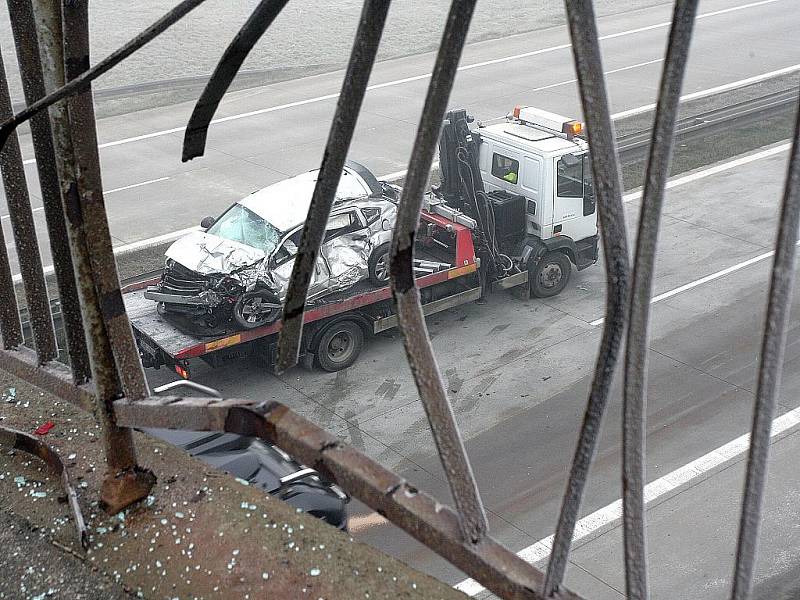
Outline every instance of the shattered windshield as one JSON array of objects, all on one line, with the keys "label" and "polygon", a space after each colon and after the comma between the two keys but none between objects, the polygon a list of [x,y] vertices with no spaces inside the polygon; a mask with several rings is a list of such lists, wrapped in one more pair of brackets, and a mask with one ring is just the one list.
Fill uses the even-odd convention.
[{"label": "shattered windshield", "polygon": [[281,239],[282,233],[270,223],[252,211],[240,204],[235,204],[222,215],[207,231],[208,233],[261,250],[267,255],[271,254]]}]

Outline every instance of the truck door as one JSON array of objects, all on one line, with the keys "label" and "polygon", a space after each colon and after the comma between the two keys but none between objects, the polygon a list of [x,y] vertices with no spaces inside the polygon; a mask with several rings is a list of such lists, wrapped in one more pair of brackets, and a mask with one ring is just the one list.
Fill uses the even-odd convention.
[{"label": "truck door", "polygon": [[587,155],[577,156],[573,154],[567,154],[554,159],[554,178],[553,235],[564,235],[576,240],[580,240],[597,234],[594,196],[591,184],[591,169]]},{"label": "truck door", "polygon": [[541,157],[524,155],[523,159],[521,183],[522,193],[526,198],[526,229],[528,234],[542,237],[542,228],[552,223],[546,221],[547,217],[552,217],[551,212],[544,204],[543,200],[547,194],[543,194],[542,161]]}]

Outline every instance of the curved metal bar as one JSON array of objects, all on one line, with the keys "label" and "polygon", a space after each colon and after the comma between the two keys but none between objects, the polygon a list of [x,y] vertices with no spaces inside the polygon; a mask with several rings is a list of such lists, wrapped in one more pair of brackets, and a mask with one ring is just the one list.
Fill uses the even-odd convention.
[{"label": "curved metal bar", "polygon": [[668,44],[661,80],[642,199],[632,278],[629,317],[626,345],[623,397],[623,454],[622,458],[623,506],[623,528],[625,553],[627,597],[633,600],[643,600],[649,597],[647,574],[644,498],[645,464],[645,419],[649,312],[656,250],[666,182],[669,174],[681,88],[686,66],[698,0],[676,0]]},{"label": "curved metal bar", "polygon": [[91,82],[121,62],[162,33],[206,0],[184,0],[160,19],[123,46],[70,82],[33,103],[0,125],[0,148],[2,148],[12,131],[36,114],[63,99],[82,92],[88,89]]},{"label": "curved metal bar", "polygon": [[622,185],[613,126],[611,121],[595,18],[591,1],[585,0],[566,0],[567,16],[591,155],[595,189],[604,253],[607,288],[604,327],[589,396],[555,534],[543,592],[544,597],[553,595],[562,584],[570,545],[588,473],[594,454],[625,327],[629,269],[629,258],[622,195]]},{"label": "curved metal bar", "polygon": [[475,0],[453,0],[450,8],[415,140],[393,234],[390,271],[392,292],[397,306],[398,324],[411,370],[431,427],[432,434],[438,450],[459,515],[460,526],[465,540],[477,543],[486,536],[488,529],[486,517],[477,487],[431,345],[413,272],[414,239],[418,224],[423,197],[448,100],[475,5]]},{"label": "curved metal bar", "polygon": [[215,389],[190,380],[179,379],[153,388],[152,391],[155,394],[160,394],[183,387],[205,394],[208,396],[216,398],[222,398],[221,394]]},{"label": "curved metal bar", "polygon": [[782,372],[788,320],[790,312],[795,273],[796,245],[800,223],[800,110],[795,125],[794,137],[780,215],[761,353],[745,484],[741,515],[732,593],[732,600],[745,600],[751,596],[763,497],[770,441],[770,431]]},{"label": "curved metal bar", "polygon": [[304,311],[309,286],[341,175],[382,35],[391,0],[365,0],[354,42],[338,101],[315,187],[304,226],[287,293],[283,313],[283,321],[279,340],[276,370],[281,372],[297,364],[299,353]]},{"label": "curved metal bar", "polygon": [[636,241],[636,256],[633,268],[628,334],[625,347],[625,381],[623,390],[622,441],[622,514],[625,549],[625,581],[628,597],[632,600],[644,600],[650,596],[647,581],[647,544],[645,536],[644,488],[645,474],[645,408],[647,400],[647,350],[650,301],[653,291],[653,276],[659,225],[675,135],[675,125],[698,0],[676,0],[658,98],[639,218],[639,232]]},{"label": "curved metal bar", "polygon": [[262,0],[228,46],[222,56],[196,104],[186,128],[181,161],[186,162],[204,154],[209,125],[221,101],[249,53],[266,31],[288,2],[288,0]]},{"label": "curved metal bar", "polygon": [[0,445],[5,445],[17,450],[23,451],[37,457],[46,463],[51,469],[59,474],[62,486],[67,496],[67,501],[72,512],[77,534],[78,542],[83,549],[89,548],[89,537],[75,491],[71,484],[68,472],[58,453],[48,445],[35,437],[20,431],[0,426]]}]

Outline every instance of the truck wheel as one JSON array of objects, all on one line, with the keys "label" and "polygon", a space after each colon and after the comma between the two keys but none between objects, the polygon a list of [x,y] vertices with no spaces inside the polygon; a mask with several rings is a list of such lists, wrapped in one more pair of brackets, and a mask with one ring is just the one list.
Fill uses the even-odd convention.
[{"label": "truck wheel", "polygon": [[278,318],[280,311],[280,302],[274,294],[263,290],[244,293],[237,301],[233,310],[233,316],[238,325],[244,329],[254,329],[272,323]]},{"label": "truck wheel", "polygon": [[372,253],[369,259],[369,276],[371,281],[377,285],[384,285],[389,281],[390,275],[389,269],[391,244],[387,242],[377,247]]},{"label": "truck wheel", "polygon": [[529,267],[529,277],[531,292],[535,297],[546,298],[559,294],[567,285],[571,272],[571,263],[568,257],[560,252],[549,252],[535,264]]},{"label": "truck wheel", "polygon": [[335,372],[350,367],[357,359],[364,345],[364,333],[358,324],[349,320],[343,320],[330,325],[323,331],[316,348],[315,354],[318,365],[327,372]]}]

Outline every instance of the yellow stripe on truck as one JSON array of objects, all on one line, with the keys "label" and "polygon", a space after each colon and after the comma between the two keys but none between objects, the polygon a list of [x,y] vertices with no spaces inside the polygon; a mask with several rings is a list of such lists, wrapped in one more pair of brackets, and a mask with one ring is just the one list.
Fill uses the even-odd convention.
[{"label": "yellow stripe on truck", "polygon": [[474,263],[471,264],[457,268],[448,271],[448,279],[451,279],[477,271],[477,265]]},{"label": "yellow stripe on truck", "polygon": [[241,334],[237,334],[231,336],[210,342],[205,344],[205,351],[208,352],[216,350],[237,344],[241,341]]}]

